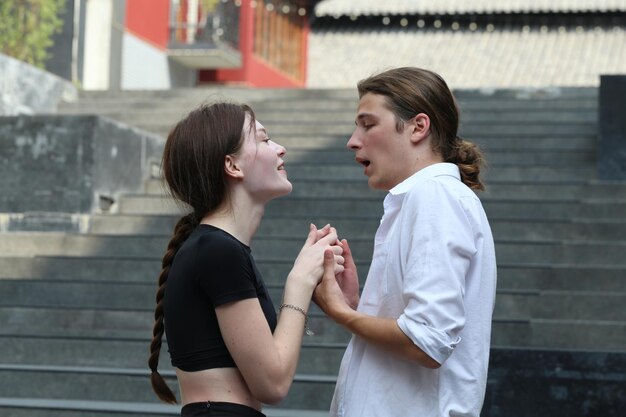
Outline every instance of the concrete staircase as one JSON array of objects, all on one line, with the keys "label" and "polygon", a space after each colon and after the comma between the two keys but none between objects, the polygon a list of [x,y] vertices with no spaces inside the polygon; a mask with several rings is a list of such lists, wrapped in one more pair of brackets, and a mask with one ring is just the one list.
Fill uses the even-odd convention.
[{"label": "concrete staircase", "polygon": [[[456,91],[462,111],[462,135],[482,145],[491,166],[486,174],[488,191],[481,196],[495,235],[499,269],[498,291],[492,341],[494,352],[501,348],[578,350],[624,352],[626,333],[626,184],[596,182],[595,160],[597,89],[485,91]],[[0,374],[0,416],[120,416],[175,415],[179,409],[159,404],[150,388],[146,363],[160,260],[180,210],[164,195],[159,179],[148,180],[144,194],[122,196],[108,213],[94,213],[88,234],[22,232],[0,234]],[[374,235],[382,210],[382,193],[368,190],[365,177],[344,144],[352,131],[357,98],[353,90],[253,90],[247,89],[182,90],[169,92],[84,93],[78,104],[64,106],[62,113],[98,113],[165,136],[180,116],[211,95],[250,103],[273,139],[287,147],[286,167],[295,189],[291,195],[270,203],[252,249],[275,301],[279,301],[284,279],[304,239],[309,221],[321,225],[331,221],[352,244],[362,280],[366,277]],[[349,336],[313,308],[311,326],[317,335],[305,338],[297,378],[284,404],[264,410],[270,416],[322,416],[329,407],[338,366]],[[164,345],[161,368],[174,387],[175,382]]]}]

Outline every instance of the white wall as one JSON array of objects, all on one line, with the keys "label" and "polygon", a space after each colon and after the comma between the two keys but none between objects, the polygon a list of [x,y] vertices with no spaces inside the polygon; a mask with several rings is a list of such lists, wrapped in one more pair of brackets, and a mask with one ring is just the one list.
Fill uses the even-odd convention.
[{"label": "white wall", "polygon": [[195,70],[189,70],[169,60],[166,52],[129,33],[124,33],[122,48],[122,73],[121,86],[122,90],[143,89],[168,89],[178,87],[195,86],[196,74]]},{"label": "white wall", "polygon": [[111,37],[113,10],[113,0],[87,0],[85,14],[85,31],[84,54],[83,79],[82,83],[85,90],[105,90],[109,88],[110,55],[111,51]]}]

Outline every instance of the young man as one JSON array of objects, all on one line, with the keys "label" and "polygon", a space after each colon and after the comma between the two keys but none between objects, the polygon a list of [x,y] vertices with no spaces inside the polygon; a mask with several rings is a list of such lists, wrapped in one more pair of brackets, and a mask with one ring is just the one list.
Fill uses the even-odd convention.
[{"label": "young man", "polygon": [[356,129],[346,145],[355,152],[356,161],[362,165],[370,187],[388,191],[384,204],[384,214],[376,234],[373,258],[362,294],[359,300],[357,274],[348,243],[344,240],[344,273],[334,277],[331,253],[327,254],[325,275],[315,294],[315,301],[330,317],[354,334],[344,355],[331,408],[331,416],[351,417],[374,416],[402,417],[479,416],[485,392],[490,343],[491,323],[496,287],[496,265],[493,238],[481,202],[471,189],[484,189],[478,177],[483,158],[475,145],[457,136],[459,117],[455,100],[443,79],[432,72],[416,68],[398,68],[368,78],[358,84],[360,100],[356,120]]}]

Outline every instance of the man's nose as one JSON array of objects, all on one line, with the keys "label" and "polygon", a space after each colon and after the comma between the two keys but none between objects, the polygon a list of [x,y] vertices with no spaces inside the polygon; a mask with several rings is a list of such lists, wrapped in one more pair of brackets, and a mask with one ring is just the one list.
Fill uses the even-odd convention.
[{"label": "man's nose", "polygon": [[360,146],[360,141],[355,130],[348,141],[346,145],[346,147],[352,150],[357,150]]}]

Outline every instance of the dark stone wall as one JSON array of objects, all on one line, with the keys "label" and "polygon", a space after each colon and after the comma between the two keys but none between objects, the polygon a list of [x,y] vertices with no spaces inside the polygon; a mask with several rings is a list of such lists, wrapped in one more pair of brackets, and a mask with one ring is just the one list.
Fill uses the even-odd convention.
[{"label": "dark stone wall", "polygon": [[100,195],[115,197],[121,193],[131,193],[141,190],[144,180],[149,177],[150,161],[160,161],[163,139],[155,135],[97,116],[51,116],[26,116],[0,117],[0,212],[26,212],[30,211],[80,213],[89,213],[97,209]]},{"label": "dark stone wall", "polygon": [[623,416],[626,399],[626,353],[613,352],[562,351],[550,350],[492,349],[487,385],[487,391],[481,417],[512,417],[573,416],[614,417]]},{"label": "dark stone wall", "polygon": [[626,115],[625,111],[626,107],[626,75],[603,75],[600,79],[598,126],[600,130],[597,155],[598,159],[598,177],[602,180],[616,180],[621,181],[626,180]]}]

